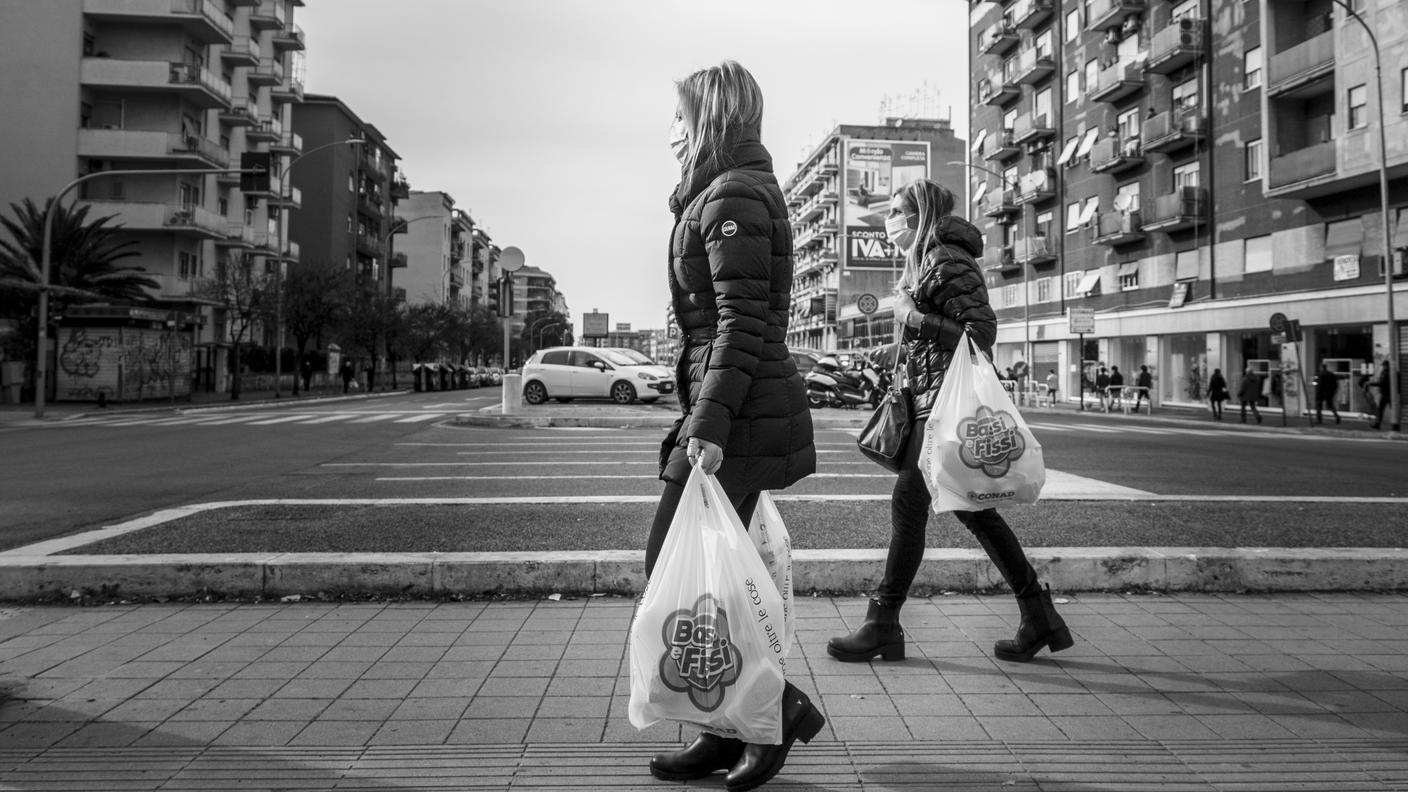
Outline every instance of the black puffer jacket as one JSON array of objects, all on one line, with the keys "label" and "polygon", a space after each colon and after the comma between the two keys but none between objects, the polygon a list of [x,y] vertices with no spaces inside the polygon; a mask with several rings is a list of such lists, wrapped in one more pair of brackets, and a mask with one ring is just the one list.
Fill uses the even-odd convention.
[{"label": "black puffer jacket", "polygon": [[906,327],[903,338],[906,344],[906,366],[907,380],[914,396],[915,419],[928,418],[962,331],[966,328],[970,339],[989,357],[996,338],[997,325],[995,314],[989,303],[985,282],[976,259],[982,252],[981,232],[970,222],[949,214],[940,220],[939,243],[925,253],[913,295],[919,312],[924,314],[923,325],[918,329]]},{"label": "black puffer jacket", "polygon": [[717,174],[696,172],[682,183],[670,200],[675,222],[670,244],[669,282],[673,307],[683,344],[676,370],[683,414],[661,447],[661,479],[683,484],[689,476],[686,440],[693,436],[722,446],[725,460],[716,475],[730,493],[785,488],[815,471],[816,458],[811,419],[803,381],[784,342],[789,315],[793,269],[791,231],[785,202],[772,169],[771,159],[755,132],[742,134],[730,148],[729,169]]}]

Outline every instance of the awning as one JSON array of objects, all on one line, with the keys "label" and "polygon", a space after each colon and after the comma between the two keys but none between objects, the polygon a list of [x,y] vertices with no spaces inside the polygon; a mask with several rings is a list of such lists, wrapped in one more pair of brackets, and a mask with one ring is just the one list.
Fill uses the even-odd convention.
[{"label": "awning", "polygon": [[1124,277],[1130,275],[1138,275],[1139,263],[1138,261],[1120,263],[1117,272],[1117,277]]},{"label": "awning", "polygon": [[1101,273],[1100,269],[1093,269],[1085,272],[1076,290],[1077,294],[1084,296],[1088,296],[1093,290],[1098,291]]},{"label": "awning", "polygon": [[1099,128],[1092,128],[1086,132],[1075,155],[1076,158],[1081,158],[1087,156],[1091,150],[1098,136],[1099,132]]},{"label": "awning", "polygon": [[988,129],[983,129],[978,132],[971,149],[974,155],[979,155],[982,150],[983,144],[988,133]]},{"label": "awning", "polygon": [[1199,273],[1199,249],[1189,250],[1177,253],[1175,279],[1180,281],[1191,279],[1196,280]]},{"label": "awning", "polygon": [[1087,199],[1078,221],[1077,225],[1083,225],[1091,221],[1099,207],[1100,202],[1098,196]]},{"label": "awning", "polygon": [[1361,218],[1356,217],[1351,219],[1333,222],[1328,225],[1325,246],[1325,258],[1330,259],[1345,255],[1358,255],[1362,252],[1363,229],[1363,223]]},{"label": "awning", "polygon": [[972,200],[975,203],[981,200],[990,185],[985,179],[978,186],[973,193]]},{"label": "awning", "polygon": [[1066,144],[1056,162],[1056,166],[1063,166],[1072,158],[1080,142],[1080,137],[1072,137]]}]

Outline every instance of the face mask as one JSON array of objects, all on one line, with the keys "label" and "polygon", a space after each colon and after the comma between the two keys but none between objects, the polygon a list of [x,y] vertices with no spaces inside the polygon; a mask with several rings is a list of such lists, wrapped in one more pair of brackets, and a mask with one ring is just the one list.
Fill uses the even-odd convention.
[{"label": "face mask", "polygon": [[901,250],[906,252],[913,243],[915,235],[915,230],[909,227],[909,223],[911,216],[902,214],[887,217],[885,221],[886,232],[889,240]]},{"label": "face mask", "polygon": [[688,135],[684,120],[677,117],[670,128],[668,141],[671,149],[678,160],[683,164],[688,154]]}]

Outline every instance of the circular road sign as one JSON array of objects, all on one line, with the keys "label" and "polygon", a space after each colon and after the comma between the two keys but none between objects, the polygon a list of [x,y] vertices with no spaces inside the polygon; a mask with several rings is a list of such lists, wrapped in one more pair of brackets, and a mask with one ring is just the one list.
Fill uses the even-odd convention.
[{"label": "circular road sign", "polygon": [[515,246],[509,246],[501,250],[498,260],[499,265],[502,270],[509,272],[514,272],[523,267],[525,260],[524,254],[520,249]]},{"label": "circular road sign", "polygon": [[878,310],[878,300],[876,296],[872,294],[867,293],[860,295],[857,299],[856,304],[858,311],[864,315],[870,315],[874,313]]},{"label": "circular road sign", "polygon": [[1270,318],[1270,328],[1273,333],[1281,333],[1285,332],[1287,317],[1282,313],[1278,312],[1272,314]]}]

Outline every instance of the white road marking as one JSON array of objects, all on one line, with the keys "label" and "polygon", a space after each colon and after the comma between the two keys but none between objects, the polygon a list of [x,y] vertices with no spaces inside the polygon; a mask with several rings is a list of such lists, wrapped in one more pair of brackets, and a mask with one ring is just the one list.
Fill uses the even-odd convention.
[{"label": "white road marking", "polygon": [[304,424],[319,424],[328,423],[336,421],[341,421],[355,416],[355,414],[338,413],[308,420]]},{"label": "white road marking", "polygon": [[287,415],[269,419],[256,421],[250,423],[251,426],[262,425],[270,425],[305,420],[315,416],[307,414],[297,414],[295,415]]},{"label": "white road marking", "polygon": [[442,418],[444,413],[431,413],[424,415],[414,415],[397,419],[394,423],[414,423]]}]

